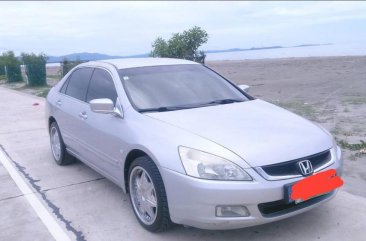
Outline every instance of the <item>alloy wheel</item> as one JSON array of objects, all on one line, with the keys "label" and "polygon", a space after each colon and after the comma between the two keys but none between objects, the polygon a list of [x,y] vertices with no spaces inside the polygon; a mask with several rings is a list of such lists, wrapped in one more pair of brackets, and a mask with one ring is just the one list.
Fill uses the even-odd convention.
[{"label": "alloy wheel", "polygon": [[129,181],[130,193],[133,207],[138,217],[141,221],[147,225],[151,225],[155,220],[157,216],[157,197],[155,187],[153,182],[150,176],[146,170],[140,166],[135,166],[131,172]]}]

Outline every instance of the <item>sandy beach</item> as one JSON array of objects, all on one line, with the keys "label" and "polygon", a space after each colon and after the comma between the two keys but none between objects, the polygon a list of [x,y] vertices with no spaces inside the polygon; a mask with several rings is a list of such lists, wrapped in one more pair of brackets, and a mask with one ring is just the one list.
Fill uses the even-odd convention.
[{"label": "sandy beach", "polygon": [[255,97],[279,105],[315,122],[319,123],[331,132],[339,142],[352,146],[343,145],[344,163],[344,170],[343,177],[345,181],[344,189],[352,194],[366,196],[366,154],[362,154],[359,150],[351,150],[353,144],[360,143],[360,139],[366,142],[366,57],[313,57],[309,58],[299,58],[277,59],[230,61],[217,61],[206,64],[238,84],[246,84],[251,86],[249,93]]}]

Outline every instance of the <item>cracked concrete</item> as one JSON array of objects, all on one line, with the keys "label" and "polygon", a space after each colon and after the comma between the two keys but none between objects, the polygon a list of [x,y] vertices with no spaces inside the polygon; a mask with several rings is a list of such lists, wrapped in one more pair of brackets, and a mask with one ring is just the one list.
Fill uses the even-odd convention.
[{"label": "cracked concrete", "polygon": [[46,189],[40,191],[42,192],[46,192],[52,190],[56,190],[62,188],[70,187],[71,186],[78,185],[90,182],[93,182],[105,179],[106,178],[103,177],[99,178],[91,180],[81,182],[77,183],[75,183],[67,185],[57,187]]},{"label": "cracked concrete", "polygon": [[[86,240],[83,233],[75,228],[72,224],[71,221],[66,219],[58,206],[54,204],[54,202],[47,197],[46,192],[42,191],[40,186],[36,184],[41,180],[37,180],[32,177],[27,171],[25,167],[20,165],[20,164],[12,159],[10,155],[6,152],[5,148],[1,147],[6,154],[7,154],[9,159],[13,162],[18,170],[25,178],[33,189],[38,193],[40,197],[46,204],[51,211],[56,217],[56,218],[64,224],[66,229],[67,230],[75,235],[77,241],[86,241]],[[78,183],[74,183],[76,184],[70,184],[66,186],[78,185]],[[95,180],[91,180],[89,181],[93,181]],[[58,188],[53,188],[56,189]]]},{"label": "cracked concrete", "polygon": [[4,198],[0,199],[0,202],[6,200],[8,200],[20,197],[25,196],[22,194],[20,195],[9,197]]},{"label": "cracked concrete", "polygon": [[24,196],[20,191],[2,165],[0,163],[0,235],[0,240],[19,240],[21,241],[30,240],[30,234],[33,240],[47,241],[53,239],[39,218],[26,200]]}]

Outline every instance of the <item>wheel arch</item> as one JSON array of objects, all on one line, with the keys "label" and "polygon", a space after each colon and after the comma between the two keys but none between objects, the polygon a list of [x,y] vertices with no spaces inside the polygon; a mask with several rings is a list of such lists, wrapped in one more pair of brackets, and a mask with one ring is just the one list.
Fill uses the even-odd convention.
[{"label": "wheel arch", "polygon": [[151,158],[146,152],[140,149],[132,149],[127,155],[125,159],[123,171],[124,173],[124,184],[125,192],[127,193],[129,192],[128,187],[128,175],[129,169],[133,161],[137,158],[143,156],[148,156]]},{"label": "wheel arch", "polygon": [[57,123],[56,119],[52,116],[51,115],[48,119],[48,131],[50,128],[52,123],[55,122]]}]

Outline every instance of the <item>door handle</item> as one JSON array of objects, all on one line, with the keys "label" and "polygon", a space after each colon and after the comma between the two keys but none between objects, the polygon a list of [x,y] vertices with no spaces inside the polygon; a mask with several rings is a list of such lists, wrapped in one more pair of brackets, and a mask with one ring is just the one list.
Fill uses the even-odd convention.
[{"label": "door handle", "polygon": [[80,113],[79,112],[79,117],[84,120],[88,119],[87,118],[87,115],[85,111]]},{"label": "door handle", "polygon": [[61,100],[59,100],[56,102],[56,106],[60,107],[62,104]]}]

